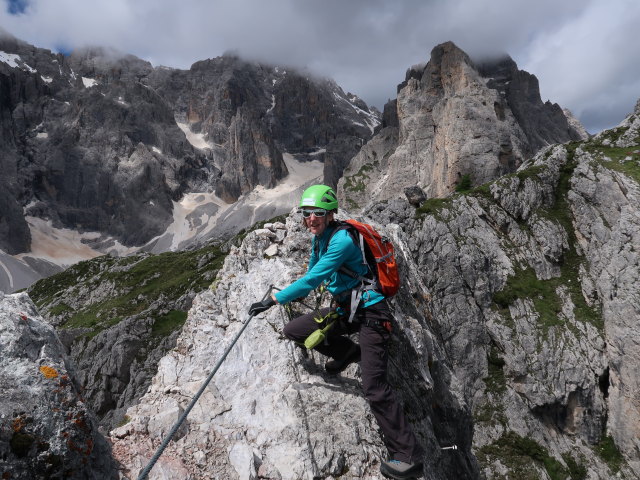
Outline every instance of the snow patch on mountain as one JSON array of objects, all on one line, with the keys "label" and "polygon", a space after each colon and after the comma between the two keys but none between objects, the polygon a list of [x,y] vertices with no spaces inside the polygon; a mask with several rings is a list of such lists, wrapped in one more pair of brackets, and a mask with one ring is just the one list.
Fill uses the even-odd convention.
[{"label": "snow patch on mountain", "polygon": [[228,208],[227,204],[213,193],[201,193],[188,193],[178,202],[173,201],[173,221],[162,235],[157,236],[145,245],[142,250],[158,253],[166,251],[178,251],[182,245],[195,243],[199,237],[208,233],[216,224],[216,219]]},{"label": "snow patch on mountain", "polygon": [[24,62],[19,55],[15,54],[11,54],[0,50],[0,61],[6,64],[12,68],[20,68],[25,71],[32,73],[36,73],[37,71]]},{"label": "snow patch on mountain", "polygon": [[191,129],[187,123],[177,121],[176,123],[179,128],[185,133],[187,140],[190,144],[196,148],[201,149],[211,149],[212,145],[205,139],[203,133],[194,133]]},{"label": "snow patch on mountain", "polygon": [[90,88],[96,85],[97,85],[98,82],[94,79],[89,78],[85,77],[82,77],[82,81],[85,88]]},{"label": "snow patch on mountain", "polygon": [[[275,95],[272,94],[271,97],[272,102],[270,107],[269,108],[266,112],[267,114],[271,112],[274,109],[276,104]],[[275,85],[276,80],[274,79],[273,81]]]},{"label": "snow patch on mountain", "polygon": [[[367,110],[364,110],[356,105],[355,101],[360,100],[355,95],[350,98],[346,98],[342,95],[336,91],[333,91],[334,98],[349,105],[365,122],[367,127],[369,128],[372,133],[374,133],[375,128],[381,123],[377,116],[373,113]],[[360,126],[366,126],[354,120],[353,123]]]}]

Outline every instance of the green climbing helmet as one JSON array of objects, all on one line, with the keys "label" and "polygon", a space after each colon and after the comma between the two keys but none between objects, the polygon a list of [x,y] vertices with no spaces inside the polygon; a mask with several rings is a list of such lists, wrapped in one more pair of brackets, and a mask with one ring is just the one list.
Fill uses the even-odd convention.
[{"label": "green climbing helmet", "polygon": [[331,187],[324,185],[312,185],[303,192],[300,203],[300,207],[313,207],[322,208],[328,210],[334,210],[338,208],[338,204],[337,195]]}]

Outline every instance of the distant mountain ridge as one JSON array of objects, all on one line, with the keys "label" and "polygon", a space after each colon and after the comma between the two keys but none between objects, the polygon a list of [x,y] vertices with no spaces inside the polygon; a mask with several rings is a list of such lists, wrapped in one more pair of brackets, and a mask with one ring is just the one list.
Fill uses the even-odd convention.
[{"label": "distant mountain ridge", "polygon": [[[97,47],[74,52],[68,57],[37,48],[7,35],[0,37],[0,165],[4,174],[0,180],[0,250],[12,255],[30,251],[32,228],[27,221],[30,217],[48,220],[53,227],[101,234],[92,240],[92,247],[103,252],[120,243],[124,247],[139,246],[164,233],[174,219],[174,204],[189,192],[215,192],[222,204],[236,201],[259,186],[274,188],[289,172],[282,154],[292,154],[300,161],[321,160],[324,164],[323,181],[335,184],[347,163],[378,126],[380,113],[368,107],[354,95],[346,93],[331,80],[314,78],[287,68],[257,64],[228,55],[195,63],[189,71],[157,67],[136,57]],[[57,267],[32,258],[20,268],[45,272]],[[247,225],[237,218],[238,230]]]},{"label": "distant mountain ridge", "polygon": [[[27,208],[27,214],[44,215],[63,225],[108,232],[126,244],[141,244],[165,228],[171,211],[170,201],[192,190],[213,191],[230,203],[259,184],[270,188],[288,173],[281,153],[324,156],[326,149],[333,152],[334,164],[344,164],[359,145],[371,135],[379,120],[358,98],[344,93],[334,82],[302,76],[298,72],[243,61],[236,57],[227,56],[198,62],[188,71],[152,67],[149,63],[130,55],[117,57],[106,49],[88,49],[63,57],[13,39],[2,38],[0,49],[19,62],[0,62],[4,99],[2,111],[4,152],[2,162],[13,174],[7,178],[14,186],[16,200],[31,196],[38,203]],[[186,139],[175,119],[182,119],[189,130],[201,135],[209,148],[194,148]],[[28,245],[26,229],[22,241],[2,239],[2,247],[9,253],[23,252]],[[349,152],[342,154],[343,142],[354,143]],[[339,166],[335,172],[325,171],[327,178],[340,176]],[[135,228],[130,228],[131,216],[135,216]]]}]

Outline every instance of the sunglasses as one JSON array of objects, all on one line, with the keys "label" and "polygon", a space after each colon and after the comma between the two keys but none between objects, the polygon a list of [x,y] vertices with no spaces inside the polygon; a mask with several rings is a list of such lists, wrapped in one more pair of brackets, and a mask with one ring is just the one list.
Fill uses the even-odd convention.
[{"label": "sunglasses", "polygon": [[317,217],[324,217],[328,212],[327,210],[323,209],[302,209],[302,214],[304,218],[310,218],[312,214],[313,215]]}]

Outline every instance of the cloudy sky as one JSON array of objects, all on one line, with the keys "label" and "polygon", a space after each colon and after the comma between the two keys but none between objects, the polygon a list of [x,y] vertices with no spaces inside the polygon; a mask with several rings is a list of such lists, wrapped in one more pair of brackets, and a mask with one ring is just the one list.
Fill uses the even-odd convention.
[{"label": "cloudy sky", "polygon": [[386,101],[396,96],[396,88],[411,65],[428,61],[431,48],[450,39],[473,58],[507,52],[521,68],[539,77],[542,100],[549,100],[571,110],[592,133],[618,124],[634,107],[640,93],[640,0],[226,0],[1,0],[0,26],[17,37],[39,47],[67,51],[85,45],[109,46],[145,59],[155,64],[187,69],[195,61],[218,56],[228,51],[234,51],[242,56],[276,64],[297,66],[335,79],[344,89],[360,96],[368,103],[381,108]]}]

